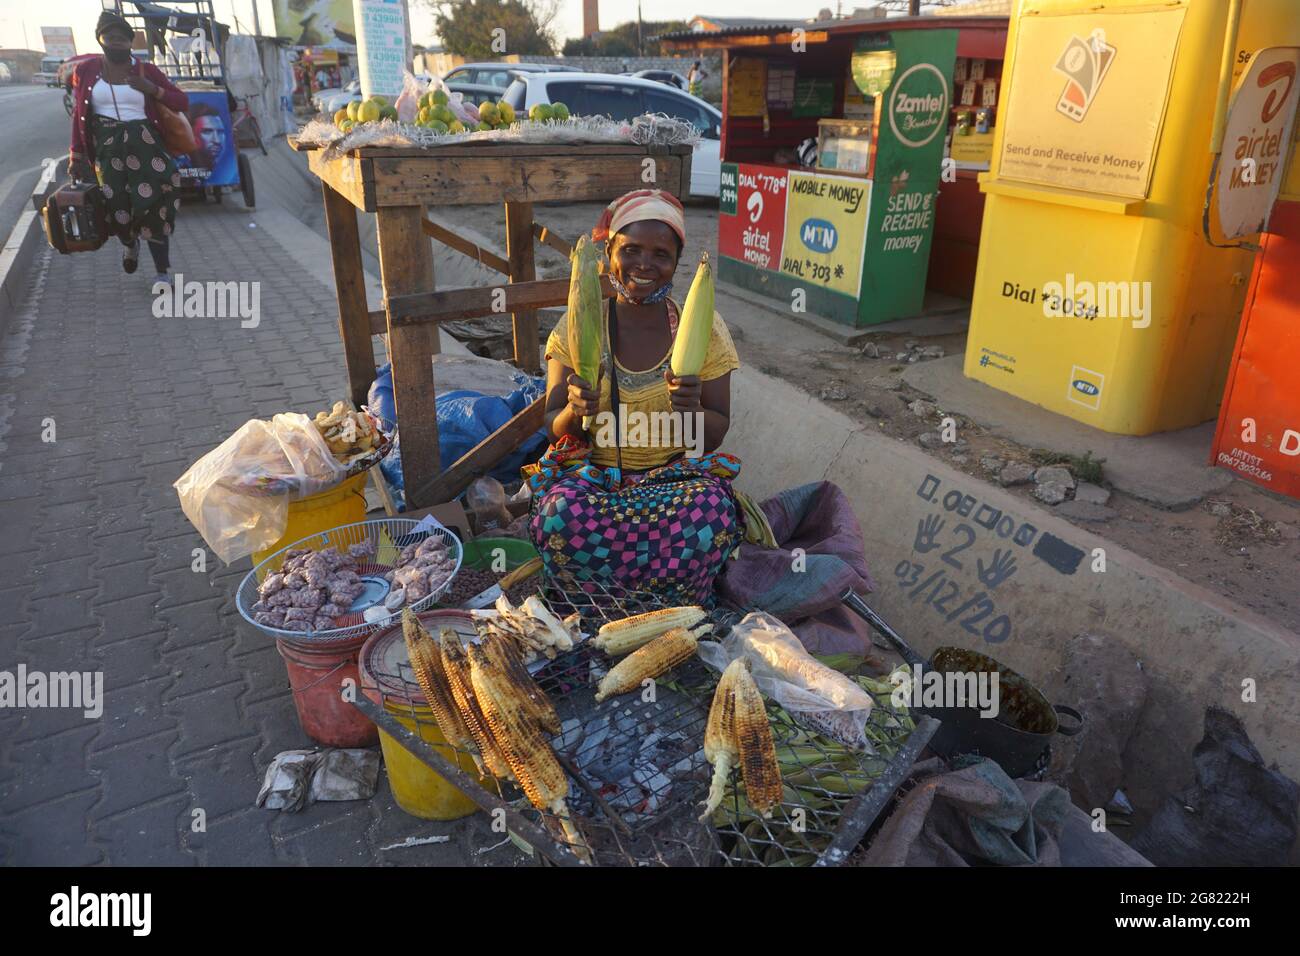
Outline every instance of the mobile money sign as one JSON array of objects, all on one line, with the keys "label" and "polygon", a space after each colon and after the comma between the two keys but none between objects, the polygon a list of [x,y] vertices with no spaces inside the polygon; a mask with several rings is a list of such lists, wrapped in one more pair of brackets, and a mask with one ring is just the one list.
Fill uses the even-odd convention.
[{"label": "mobile money sign", "polygon": [[859,297],[859,324],[873,324],[920,312],[922,306],[950,106],[950,94],[958,33],[954,30],[907,30],[861,37],[857,52],[862,64],[893,62],[892,73],[884,72],[888,86],[881,91],[879,130],[860,288],[853,290]]},{"label": "mobile money sign", "polygon": [[1156,148],[1169,96],[1173,63],[1187,6],[1162,9],[1139,8],[1132,11],[1023,16],[1017,21],[1014,67],[1005,101],[998,177],[1125,198],[1144,199],[1149,189]]},{"label": "mobile money sign", "polygon": [[720,204],[719,253],[760,269],[776,272],[780,267],[785,225],[788,173],[785,169],[744,164],[724,164],[722,168],[722,194]]},{"label": "mobile money sign", "polygon": [[852,298],[857,295],[861,275],[866,215],[872,183],[865,179],[790,171],[788,177],[784,240],[780,252],[780,271],[802,283],[805,287],[818,288]]},{"label": "mobile money sign", "polygon": [[1236,89],[1228,115],[1215,185],[1211,230],[1225,240],[1237,239],[1263,230],[1279,192],[1300,99],[1300,51],[1294,47],[1277,47],[1256,51]]}]

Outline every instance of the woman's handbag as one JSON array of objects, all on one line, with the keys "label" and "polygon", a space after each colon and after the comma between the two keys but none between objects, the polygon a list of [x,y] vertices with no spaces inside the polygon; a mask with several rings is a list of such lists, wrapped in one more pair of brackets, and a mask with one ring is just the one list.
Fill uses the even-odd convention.
[{"label": "woman's handbag", "polygon": [[184,155],[197,151],[199,147],[191,125],[186,115],[175,111],[157,101],[155,106],[159,120],[160,132],[165,148],[174,156]]},{"label": "woman's handbag", "polygon": [[96,250],[106,242],[110,234],[107,205],[100,186],[94,183],[74,182],[62,186],[50,196],[42,210],[42,217],[47,239],[52,248],[63,254]]}]

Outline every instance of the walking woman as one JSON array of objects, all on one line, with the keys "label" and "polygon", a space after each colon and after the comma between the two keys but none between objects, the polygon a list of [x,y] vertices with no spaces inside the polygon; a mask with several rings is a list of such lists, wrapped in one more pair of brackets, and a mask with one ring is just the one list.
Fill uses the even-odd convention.
[{"label": "walking woman", "polygon": [[123,17],[105,10],[97,22],[96,35],[104,56],[83,61],[73,72],[74,103],[69,170],[74,178],[89,182],[97,176],[107,202],[111,224],[124,246],[123,271],[134,274],[138,264],[140,239],[146,240],[157,273],[155,281],[169,282],[169,247],[179,206],[179,175],[161,134],[159,104],[179,113],[188,109],[188,97],[153,65],[135,60],[131,52],[133,29]]},{"label": "walking woman", "polygon": [[[551,575],[576,583],[595,582],[655,593],[672,603],[711,604],[715,578],[743,540],[761,540],[761,532],[732,482],[741,467],[737,458],[716,451],[730,427],[730,376],[741,365],[723,319],[715,313],[705,364],[698,376],[674,376],[669,365],[681,310],[669,295],[686,236],[681,203],[669,193],[646,189],[626,194],[609,205],[592,236],[605,244],[610,266],[608,274],[616,293],[606,311],[609,371],[597,385],[578,377],[567,343],[567,316],[559,322],[546,343],[547,373],[546,426],[554,442],[539,462],[524,469],[533,497],[530,535]],[[677,439],[624,442],[616,427],[612,441],[582,429],[584,415],[616,414],[624,423],[686,415],[696,424],[693,449]]]}]

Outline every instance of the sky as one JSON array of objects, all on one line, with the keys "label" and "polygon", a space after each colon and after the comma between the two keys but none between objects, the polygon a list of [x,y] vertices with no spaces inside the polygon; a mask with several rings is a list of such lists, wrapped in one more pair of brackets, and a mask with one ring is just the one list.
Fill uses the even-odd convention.
[{"label": "sky", "polygon": [[[92,52],[98,49],[94,42],[93,29],[101,8],[100,0],[0,0],[0,47],[41,49],[40,26],[72,26],[79,53]],[[770,17],[774,20],[789,18],[793,11],[802,18],[813,17],[820,7],[834,7],[832,0],[708,0],[646,0],[643,16],[657,20],[676,19],[687,20],[696,15]],[[252,32],[252,4],[259,3],[263,33],[272,33],[272,0],[213,0],[217,17],[239,32]],[[556,32],[562,43],[565,38],[580,36],[582,31],[582,0],[561,0],[556,25]],[[606,29],[636,18],[637,0],[600,0],[600,24]],[[432,12],[419,0],[411,0],[413,41],[427,45],[435,42]],[[866,5],[865,0],[858,0],[857,5]],[[856,4],[845,2],[846,9]],[[27,38],[24,44],[24,23]]]}]

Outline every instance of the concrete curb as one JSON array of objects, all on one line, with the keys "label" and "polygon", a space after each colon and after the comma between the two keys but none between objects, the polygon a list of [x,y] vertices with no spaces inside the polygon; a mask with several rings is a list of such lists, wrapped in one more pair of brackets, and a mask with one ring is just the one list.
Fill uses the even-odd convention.
[{"label": "concrete curb", "polygon": [[52,190],[53,182],[58,170],[58,164],[50,163],[42,174],[32,194],[32,208],[23,211],[0,252],[0,330],[7,328],[10,316],[18,308],[26,288],[29,267],[43,235],[38,211],[44,200]]}]

